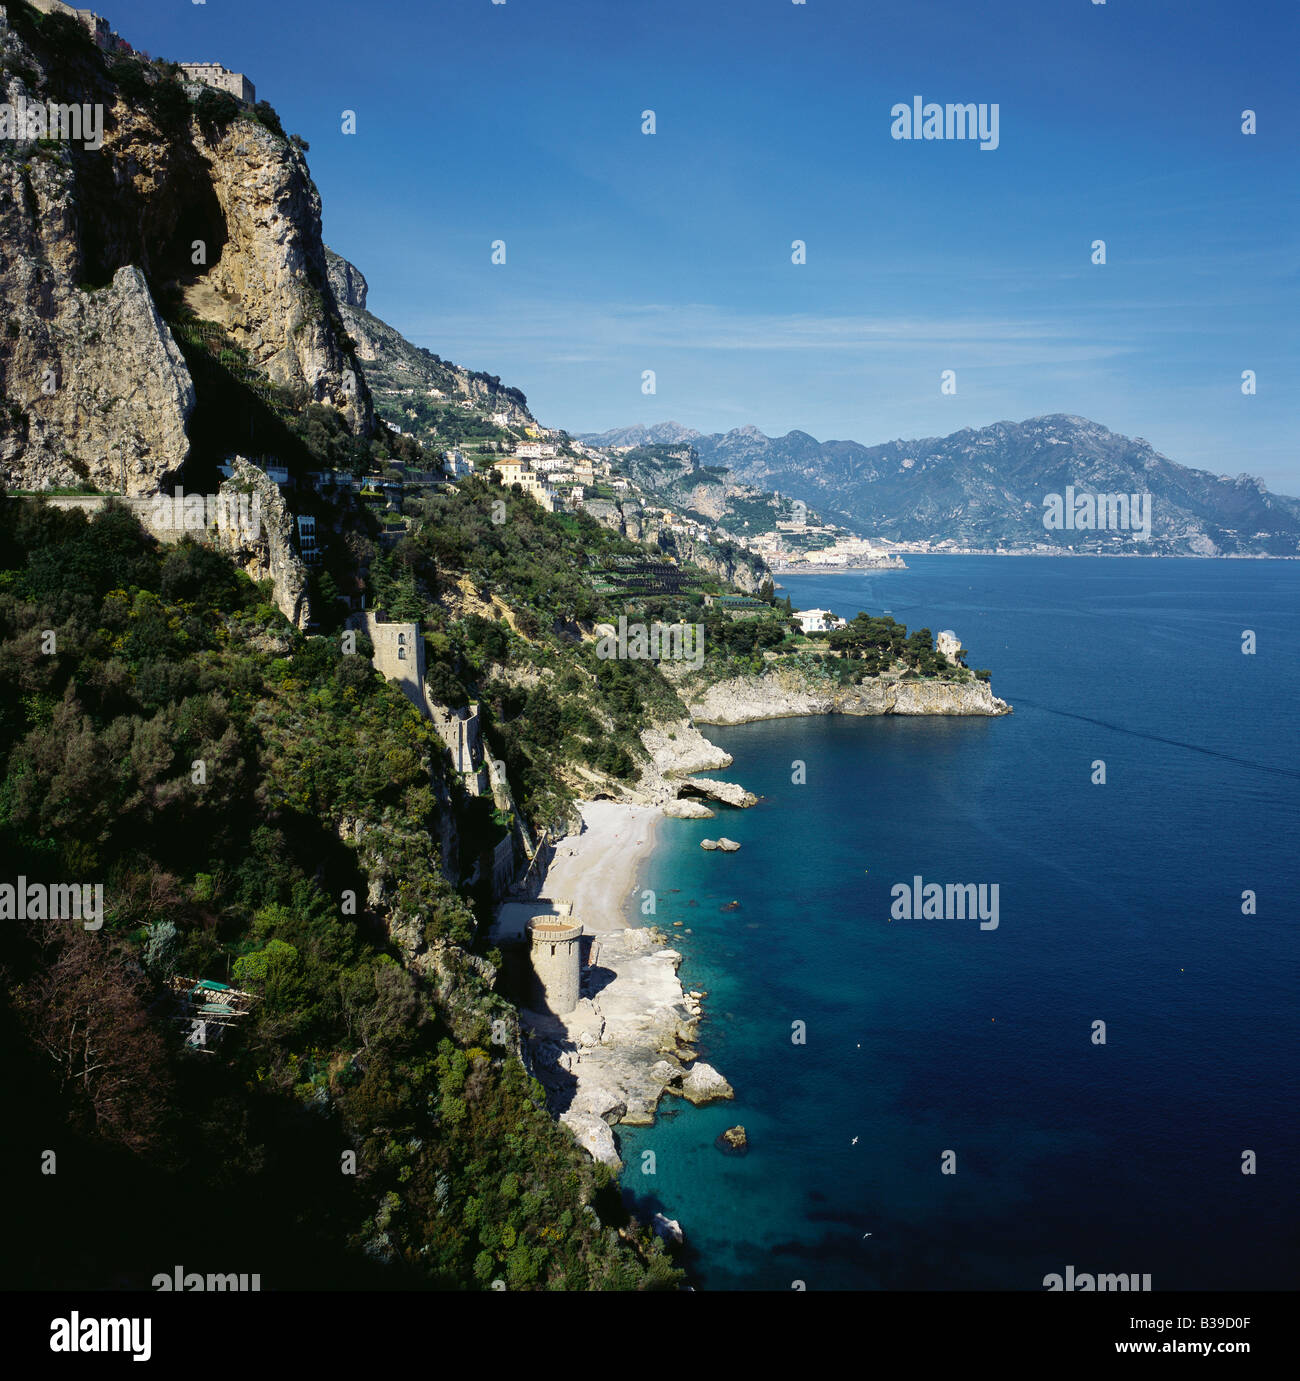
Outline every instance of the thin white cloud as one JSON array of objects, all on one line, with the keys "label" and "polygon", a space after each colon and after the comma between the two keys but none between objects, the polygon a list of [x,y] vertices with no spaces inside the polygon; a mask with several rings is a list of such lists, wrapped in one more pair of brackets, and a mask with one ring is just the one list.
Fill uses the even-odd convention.
[{"label": "thin white cloud", "polygon": [[[519,347],[550,346],[549,358],[560,363],[600,362],[611,349],[664,349],[722,352],[918,352],[930,355],[947,351],[977,365],[1095,361],[1125,354],[1131,348],[1111,338],[1085,341],[1077,339],[1077,324],[1019,318],[970,320],[954,318],[834,316],[808,314],[742,313],[711,305],[625,304],[593,307],[512,301],[495,314],[489,309],[465,315],[439,315],[434,321],[411,320],[399,326],[411,338],[458,342],[462,349],[510,351]],[[971,350],[980,352],[977,361],[968,360]]]}]

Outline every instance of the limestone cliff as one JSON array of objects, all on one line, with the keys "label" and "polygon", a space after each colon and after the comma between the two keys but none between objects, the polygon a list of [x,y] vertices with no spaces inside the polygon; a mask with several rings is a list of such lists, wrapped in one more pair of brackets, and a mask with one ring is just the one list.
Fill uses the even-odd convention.
[{"label": "limestone cliff", "polygon": [[238,525],[213,529],[213,540],[229,553],[254,581],[272,580],[276,605],[284,616],[297,628],[305,630],[311,618],[307,572],[296,549],[293,518],[276,484],[261,469],[239,456],[232,459],[233,475],[221,485],[222,492],[231,494],[248,493],[253,501],[257,520],[251,527]]},{"label": "limestone cliff", "polygon": [[1011,713],[1011,706],[993,695],[986,681],[952,682],[921,680],[868,679],[860,685],[841,687],[831,681],[819,681],[793,669],[780,669],[758,676],[737,677],[715,683],[703,691],[681,691],[698,723],[728,725],[767,719],[813,714],[880,715],[943,715],[996,716]]},{"label": "limestone cliff", "polygon": [[[356,347],[356,351],[372,389],[382,398],[398,400],[389,411],[401,411],[401,397],[413,395],[442,402],[460,401],[468,404],[468,411],[487,416],[503,414],[509,426],[526,427],[535,424],[522,391],[502,384],[498,377],[465,369],[409,342],[395,329],[366,309],[369,286],[359,269],[327,247],[325,252],[330,283],[343,322]],[[406,418],[395,420],[433,450],[440,449],[438,438]]]},{"label": "limestone cliff", "polygon": [[723,581],[751,595],[757,594],[765,583],[771,579],[771,571],[763,559],[746,548],[730,543],[712,543],[679,531],[661,527],[654,536],[661,550],[676,557],[682,564],[693,564],[713,574]]},{"label": "limestone cliff", "polygon": [[692,564],[748,594],[757,594],[767,580],[771,579],[771,571],[761,557],[741,546],[730,542],[715,543],[672,529],[656,519],[647,520],[643,505],[636,499],[613,500],[594,498],[583,500],[583,511],[611,530],[632,541],[642,542],[685,564]]},{"label": "limestone cliff", "polygon": [[338,407],[355,433],[373,427],[369,396],[334,301],[320,230],[320,200],[300,148],[243,111],[224,125],[203,124],[166,65],[105,55],[62,34],[52,41],[27,5],[0,7],[0,99],[12,106],[72,103],[102,110],[102,147],[83,139],[0,140],[0,481],[14,487],[41,489],[87,482],[104,491],[147,496],[178,479],[191,449],[186,430],[195,406],[195,385],[169,325],[189,312],[220,324],[266,378],[310,401]]},{"label": "limestone cliff", "polygon": [[328,273],[340,310],[365,311],[369,287],[362,271],[327,247],[326,252]]},{"label": "limestone cliff", "polygon": [[218,214],[213,228],[224,235],[218,255],[205,272],[187,276],[182,282],[185,303],[201,318],[220,322],[273,381],[342,411],[354,431],[367,431],[371,425],[370,398],[346,336],[330,282],[321,235],[321,201],[300,148],[251,120],[236,120],[222,133],[206,139],[195,121],[194,142],[207,171]]}]

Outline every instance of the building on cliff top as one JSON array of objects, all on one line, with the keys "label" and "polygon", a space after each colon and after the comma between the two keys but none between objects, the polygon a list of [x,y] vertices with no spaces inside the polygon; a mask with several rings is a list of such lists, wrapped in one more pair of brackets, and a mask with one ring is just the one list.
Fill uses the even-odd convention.
[{"label": "building on cliff top", "polygon": [[78,9],[59,0],[29,0],[34,8],[46,14],[57,14],[77,20],[84,25],[98,48],[105,52],[133,52],[132,46],[110,28],[109,21],[87,9]]},{"label": "building on cliff top", "polygon": [[256,100],[254,84],[242,74],[231,71],[218,63],[179,63],[181,68],[193,83],[204,85],[226,92],[250,107]]},{"label": "building on cliff top", "polygon": [[503,486],[508,487],[517,484],[541,506],[549,512],[555,512],[557,496],[555,491],[532,466],[531,461],[514,458],[509,458],[494,463],[501,476]]}]

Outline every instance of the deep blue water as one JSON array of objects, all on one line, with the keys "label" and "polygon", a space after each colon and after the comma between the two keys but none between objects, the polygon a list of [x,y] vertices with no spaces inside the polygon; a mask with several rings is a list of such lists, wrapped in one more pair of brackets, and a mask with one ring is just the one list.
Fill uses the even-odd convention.
[{"label": "deep blue water", "polygon": [[[1297,1217],[1300,892],[1297,840],[1300,563],[1189,560],[909,557],[909,571],[782,578],[796,606],[891,612],[910,627],[953,628],[1015,714],[995,720],[810,717],[705,731],[736,758],[724,774],[762,795],[759,806],[706,821],[665,821],[644,881],[682,952],[685,983],[708,989],[700,1050],[736,1087],[737,1101],[696,1109],[667,1098],[655,1128],[620,1128],[626,1193],[681,1220],[692,1249],[688,1265],[701,1288],[954,1289],[1040,1289],[1047,1272],[1150,1272],[1154,1289],[1294,1288],[1300,1282]],[[985,932],[972,920],[890,920],[890,885],[925,880],[1000,884],[1000,926]],[[737,1121],[750,1133],[748,1156],[724,1157],[713,1138]],[[738,854],[705,853],[698,840],[726,833],[743,844]],[[1257,892],[1258,914],[1242,915],[1242,890]],[[1107,784],[1091,784],[1093,760],[1105,760]],[[1243,1150],[1256,1152],[1257,1174],[1241,1174]],[[1255,630],[1258,653],[1242,655],[1244,629]],[[944,1151],[956,1152],[956,1175],[939,1172]],[[1093,1021],[1106,1022],[1106,1045],[1091,1043]],[[807,1044],[791,1043],[793,1022],[806,1022]],[[655,1151],[655,1175],[642,1174],[644,1150]],[[806,784],[792,784],[795,760],[806,763]]]}]

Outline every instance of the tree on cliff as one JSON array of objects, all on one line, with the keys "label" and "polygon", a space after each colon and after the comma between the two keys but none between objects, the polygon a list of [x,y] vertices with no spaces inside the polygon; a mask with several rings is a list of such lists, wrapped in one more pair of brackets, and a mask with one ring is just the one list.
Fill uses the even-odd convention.
[{"label": "tree on cliff", "polygon": [[48,1059],[57,1087],[67,1100],[70,1120],[107,1139],[141,1152],[156,1143],[164,1117],[170,1084],[163,1037],[150,1025],[144,1001],[148,983],[133,956],[105,932],[90,932],[64,921],[47,920],[33,924],[33,937],[47,958],[18,993],[15,1005],[29,1037]]}]

